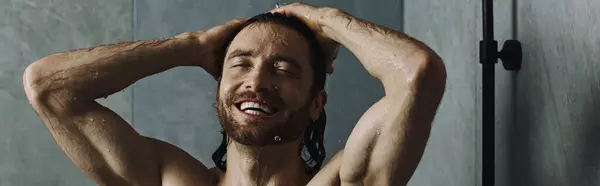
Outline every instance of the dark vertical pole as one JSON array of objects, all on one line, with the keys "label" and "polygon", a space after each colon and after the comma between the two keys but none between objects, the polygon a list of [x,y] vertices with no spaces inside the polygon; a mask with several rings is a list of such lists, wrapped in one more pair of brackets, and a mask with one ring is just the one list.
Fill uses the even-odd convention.
[{"label": "dark vertical pole", "polygon": [[512,71],[516,71],[520,70],[522,63],[522,50],[521,43],[517,40],[506,40],[502,48],[502,51],[498,52],[498,46],[497,42],[494,38],[493,0],[482,0],[483,39],[480,43],[480,62],[482,65],[482,140],[482,186],[493,186],[495,183],[495,68],[495,64],[501,59],[506,70]]},{"label": "dark vertical pole", "polygon": [[481,56],[482,70],[482,150],[482,186],[494,186],[494,164],[495,160],[494,156],[495,138],[494,140],[495,112],[495,106],[494,102],[495,96],[495,65],[497,62],[497,43],[494,39],[494,33],[493,4],[493,0],[482,0],[483,6],[483,39]]}]

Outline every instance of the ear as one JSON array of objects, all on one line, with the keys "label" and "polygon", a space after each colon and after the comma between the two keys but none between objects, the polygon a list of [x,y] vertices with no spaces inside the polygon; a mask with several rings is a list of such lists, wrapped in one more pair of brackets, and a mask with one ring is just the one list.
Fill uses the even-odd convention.
[{"label": "ear", "polygon": [[313,121],[317,120],[319,117],[321,112],[324,108],[325,105],[327,101],[327,94],[324,90],[320,90],[316,95],[314,99],[310,110],[310,116]]}]

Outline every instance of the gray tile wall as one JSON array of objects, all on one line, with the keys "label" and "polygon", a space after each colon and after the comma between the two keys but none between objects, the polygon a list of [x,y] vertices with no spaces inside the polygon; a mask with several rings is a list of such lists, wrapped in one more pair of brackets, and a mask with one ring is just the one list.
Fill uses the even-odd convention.
[{"label": "gray tile wall", "polygon": [[440,55],[445,62],[448,76],[445,95],[433,126],[431,136],[422,161],[411,182],[415,185],[479,185],[480,179],[480,139],[480,107],[480,68],[478,58],[478,44],[481,33],[481,26],[480,16],[481,4],[479,0],[432,0],[428,1],[405,1],[405,32],[410,35],[426,43]]},{"label": "gray tile wall", "polygon": [[[505,70],[500,61],[496,66],[495,76],[496,80],[496,96],[495,101],[496,107],[495,130],[495,184],[500,186],[507,185],[511,185],[506,182],[510,173],[509,168],[511,164],[506,161],[509,157],[508,151],[510,147],[509,143],[511,139],[510,131],[516,123],[516,111],[517,102],[516,96],[517,75],[523,72],[512,72]],[[516,18],[515,0],[510,1],[497,1],[494,3],[495,7],[494,14],[495,37],[498,42],[498,47],[501,48],[506,39],[516,39],[516,28],[514,24],[513,18]],[[479,13],[477,21],[481,22],[481,13]],[[481,81],[478,81],[479,90],[481,90]],[[478,38],[481,38],[481,30],[479,30]],[[481,79],[481,74],[480,72],[477,79]],[[479,101],[478,106],[482,103]],[[479,8],[477,11],[480,12]]]},{"label": "gray tile wall", "polygon": [[[599,17],[600,2],[592,0],[573,1],[545,0],[517,1],[495,1],[495,35],[501,45],[505,39],[518,38],[523,44],[523,69],[517,73],[505,71],[499,63],[496,67],[496,185],[524,186],[537,185],[600,185],[600,175],[598,171],[600,153],[598,149],[600,128],[599,85],[600,56]],[[421,166],[429,169],[418,169],[436,176],[425,176],[422,180],[428,180],[428,185],[476,185],[480,183],[480,151],[481,147],[480,132],[481,76],[476,43],[481,37],[481,1],[469,0],[406,1],[405,31],[424,41],[441,53],[447,65],[449,77],[449,87],[444,102],[434,129],[434,133]],[[434,169],[439,169],[445,174],[438,174]],[[456,90],[457,86],[462,84],[462,90]],[[464,174],[478,177],[459,176]],[[467,152],[476,153],[470,156]],[[434,160],[437,164],[426,160]]]},{"label": "gray tile wall", "polygon": [[517,75],[516,96],[516,115],[517,121],[506,135],[511,139],[508,149],[509,158],[505,162],[510,164],[506,185],[582,185],[600,185],[600,173],[598,168],[600,163],[600,50],[600,1],[594,0],[566,1],[552,0],[518,1],[517,12],[517,36],[524,44],[524,59],[523,70]]},{"label": "gray tile wall", "polygon": [[[93,1],[67,0],[0,0],[0,186],[18,186],[41,185],[66,186],[95,185],[73,165],[56,144],[48,131],[29,104],[23,90],[22,75],[26,67],[34,61],[52,53],[103,44],[131,40],[132,36],[131,22],[132,6],[130,1],[114,0]],[[130,91],[126,90],[101,101],[105,105],[111,108],[127,120],[131,120],[132,116],[131,112]]]}]

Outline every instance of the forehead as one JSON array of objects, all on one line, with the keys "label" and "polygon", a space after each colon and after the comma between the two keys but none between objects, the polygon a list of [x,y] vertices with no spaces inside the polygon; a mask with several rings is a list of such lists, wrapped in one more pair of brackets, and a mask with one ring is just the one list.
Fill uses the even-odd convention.
[{"label": "forehead", "polygon": [[[284,55],[289,58],[292,58],[301,63],[306,63],[307,66],[310,61],[310,56],[308,43],[298,32],[291,28],[281,25],[266,23],[254,23],[244,28],[237,34],[228,47],[227,56],[231,52],[236,50],[251,51],[261,56],[278,55]],[[299,64],[303,66],[305,64]]]}]

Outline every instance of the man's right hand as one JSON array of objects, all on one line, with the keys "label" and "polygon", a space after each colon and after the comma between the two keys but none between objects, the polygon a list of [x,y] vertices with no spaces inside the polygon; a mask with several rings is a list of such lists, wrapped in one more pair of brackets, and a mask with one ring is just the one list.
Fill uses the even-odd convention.
[{"label": "man's right hand", "polygon": [[230,42],[235,36],[242,28],[247,18],[238,18],[221,25],[215,26],[207,30],[200,31],[191,33],[184,33],[176,37],[183,37],[183,38],[191,36],[195,38],[198,42],[201,49],[202,48],[203,52],[197,55],[203,55],[198,58],[192,66],[198,66],[202,67],[217,80],[220,75],[219,67],[222,62],[226,52],[226,49]]}]

